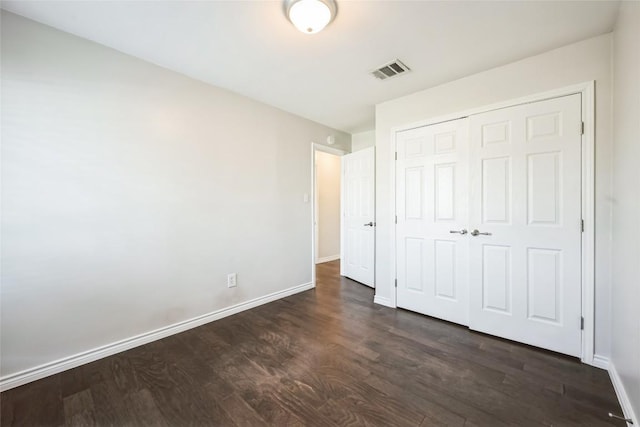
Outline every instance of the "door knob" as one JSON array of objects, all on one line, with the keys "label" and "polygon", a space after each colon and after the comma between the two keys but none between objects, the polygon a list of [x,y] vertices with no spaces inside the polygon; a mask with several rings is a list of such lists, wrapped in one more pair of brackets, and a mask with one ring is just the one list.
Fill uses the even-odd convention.
[{"label": "door knob", "polygon": [[473,236],[484,235],[491,235],[491,233],[487,232],[480,232],[476,229],[475,229],[469,233]]},{"label": "door knob", "polygon": [[465,229],[461,229],[463,230],[450,230],[450,233],[455,234],[455,233],[463,235],[467,234],[469,232]]},{"label": "door knob", "polygon": [[372,227],[376,224],[374,222],[370,222],[365,224],[364,225],[364,226],[368,226]]}]

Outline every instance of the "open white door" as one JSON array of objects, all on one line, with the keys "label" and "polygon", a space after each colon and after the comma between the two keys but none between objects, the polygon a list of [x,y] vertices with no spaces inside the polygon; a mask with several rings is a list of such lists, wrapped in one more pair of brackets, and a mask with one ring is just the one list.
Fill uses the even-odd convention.
[{"label": "open white door", "polygon": [[397,134],[396,193],[397,306],[464,325],[468,325],[468,234],[466,229],[468,225],[468,154],[467,119],[460,119],[404,131]]},{"label": "open white door", "polygon": [[470,328],[480,331],[574,356],[580,356],[581,350],[581,96],[577,94],[488,112],[470,117],[471,156],[470,221]]},{"label": "open white door", "polygon": [[373,288],[374,286],[375,219],[374,215],[375,185],[375,146],[342,157],[343,225],[343,233],[342,262],[341,267],[343,275]]}]

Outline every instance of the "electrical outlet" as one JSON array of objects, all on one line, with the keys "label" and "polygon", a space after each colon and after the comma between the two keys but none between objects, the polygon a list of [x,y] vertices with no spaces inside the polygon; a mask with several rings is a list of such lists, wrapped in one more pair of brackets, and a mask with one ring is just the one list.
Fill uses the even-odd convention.
[{"label": "electrical outlet", "polygon": [[235,273],[231,273],[227,275],[227,284],[228,288],[236,287],[237,285],[237,274]]}]

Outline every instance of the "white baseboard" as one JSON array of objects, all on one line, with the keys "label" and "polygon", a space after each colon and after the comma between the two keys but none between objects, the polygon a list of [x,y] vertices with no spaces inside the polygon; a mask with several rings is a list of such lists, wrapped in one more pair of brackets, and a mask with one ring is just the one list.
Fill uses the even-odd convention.
[{"label": "white baseboard", "polygon": [[390,299],[376,295],[374,297],[374,303],[388,307],[395,308],[397,308],[396,307]]},{"label": "white baseboard", "polygon": [[8,390],[82,365],[173,335],[205,324],[294,294],[314,288],[313,282],[300,285],[237,304],[161,328],[109,344],[25,370],[0,378],[0,391]]},{"label": "white baseboard", "polygon": [[340,258],[340,254],[336,254],[338,255],[334,255],[325,257],[317,258],[316,263],[317,264],[333,261],[341,259]]},{"label": "white baseboard", "polygon": [[609,358],[596,354],[594,354],[593,359],[591,365],[605,370],[609,370],[610,363]]},{"label": "white baseboard", "polygon": [[[636,417],[629,397],[618,373],[613,362],[609,362],[609,375],[613,384],[619,402],[622,408],[624,417],[633,420],[636,426],[640,420]],[[628,427],[633,424],[628,423]]]}]

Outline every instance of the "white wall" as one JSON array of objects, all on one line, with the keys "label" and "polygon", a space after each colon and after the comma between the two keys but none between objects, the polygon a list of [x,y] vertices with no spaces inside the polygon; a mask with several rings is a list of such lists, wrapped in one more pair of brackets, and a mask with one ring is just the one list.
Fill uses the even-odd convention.
[{"label": "white wall", "polygon": [[357,133],[352,134],[352,147],[351,145],[352,152],[358,151],[375,145],[375,130],[370,130],[372,131],[368,131]]},{"label": "white wall", "polygon": [[390,198],[391,128],[431,118],[462,111],[592,80],[596,81],[596,290],[596,354],[609,356],[610,342],[611,211],[611,36],[607,34],[557,49],[532,57],[377,105],[376,110],[376,220],[378,224],[376,239],[376,300],[395,304],[395,289],[393,285],[391,268],[393,260],[390,245],[392,227],[391,212],[393,204]]},{"label": "white wall", "polygon": [[[311,203],[303,203],[303,194],[311,194],[311,142],[336,134],[337,144],[348,151],[351,136],[329,128],[3,11],[2,16],[2,209],[1,372],[3,377],[234,304],[311,282]],[[238,288],[226,288],[226,274],[238,272]]]},{"label": "white wall", "polygon": [[612,337],[611,370],[624,388],[629,406],[627,416],[633,416],[636,425],[640,422],[640,340],[640,191],[637,186],[640,181],[640,85],[640,2],[622,2],[614,34],[613,69],[614,94],[613,197],[613,264],[612,287]]},{"label": "white wall", "polygon": [[316,169],[318,200],[318,214],[317,218],[318,228],[318,252],[316,256],[318,260],[323,261],[323,259],[340,257],[340,197],[341,159],[339,156],[320,151],[316,151]]}]

